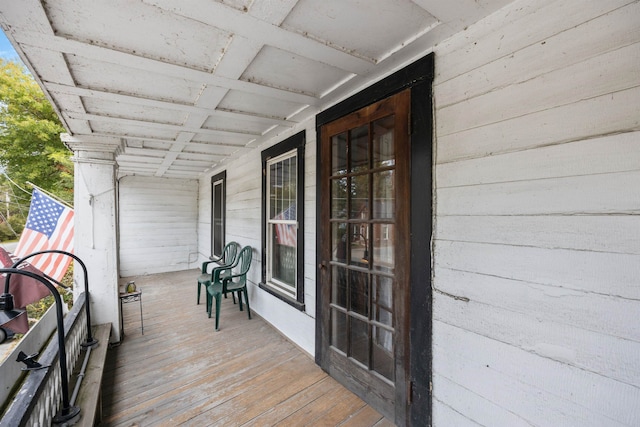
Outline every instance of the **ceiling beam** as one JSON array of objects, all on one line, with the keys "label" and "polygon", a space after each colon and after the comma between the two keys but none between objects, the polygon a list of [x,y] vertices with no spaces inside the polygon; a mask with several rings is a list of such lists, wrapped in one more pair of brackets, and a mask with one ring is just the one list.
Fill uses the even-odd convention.
[{"label": "ceiling beam", "polygon": [[279,89],[250,82],[217,76],[207,72],[186,67],[107,48],[57,36],[50,36],[23,30],[14,36],[18,43],[50,50],[58,51],[63,53],[76,55],[98,61],[106,62],[141,70],[156,73],[161,73],[166,75],[189,80],[202,84],[208,84],[231,90],[236,90],[305,105],[316,105],[320,101],[315,97],[300,93]]},{"label": "ceiling beam", "polygon": [[375,65],[376,60],[354,55],[337,47],[332,46],[327,42],[318,41],[298,33],[286,30],[281,27],[259,19],[245,12],[226,6],[222,3],[208,0],[192,0],[176,4],[174,0],[143,0],[144,2],[181,16],[202,22],[232,34],[252,40],[259,41],[270,46],[321,62],[355,74],[367,74]]}]

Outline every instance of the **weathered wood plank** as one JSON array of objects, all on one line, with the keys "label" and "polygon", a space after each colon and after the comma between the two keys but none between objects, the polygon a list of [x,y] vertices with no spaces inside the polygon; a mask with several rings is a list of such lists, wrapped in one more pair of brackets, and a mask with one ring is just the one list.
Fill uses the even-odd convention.
[{"label": "weathered wood plank", "polygon": [[[455,161],[438,165],[436,169],[436,180],[439,188],[541,179],[640,170],[640,131],[619,134],[550,146],[473,159]],[[579,152],[579,159],[575,154]]]},{"label": "weathered wood plank", "polygon": [[442,375],[502,407],[507,408],[530,422],[541,418],[553,425],[615,426],[636,425],[640,420],[640,391],[636,387],[613,380],[585,373],[580,369],[530,353],[512,346],[435,320],[433,333],[438,337],[435,341],[434,366],[438,374]]},{"label": "weathered wood plank", "polygon": [[480,157],[535,148],[613,134],[640,130],[640,118],[637,113],[640,109],[640,85],[634,88],[548,109],[530,114],[501,121],[484,126],[438,137],[437,163],[443,163],[457,160]]},{"label": "weathered wood plank", "polygon": [[[286,425],[288,417],[306,408],[317,426],[329,419],[332,426],[364,410],[365,404],[329,377],[308,357],[254,313],[250,321],[230,299],[223,299],[220,331],[214,332],[214,319],[207,317],[204,304],[196,305],[196,285],[197,270],[136,277],[136,284],[143,292],[145,334],[141,335],[138,306],[132,303],[124,305],[125,340],[109,352],[103,390],[104,411],[103,426],[206,425],[272,425],[281,422]],[[362,426],[375,426],[383,417],[369,407]],[[322,400],[323,396],[341,396],[332,405]]]},{"label": "weathered wood plank", "polygon": [[637,279],[640,275],[640,267],[637,255],[619,254],[558,249],[552,250],[521,246],[442,241],[438,240],[435,246],[435,258],[437,267],[482,274],[554,287],[564,290],[575,290],[633,299],[640,299],[640,284]]},{"label": "weathered wood plank", "polygon": [[111,330],[111,323],[97,325],[93,327],[93,337],[99,341],[98,346],[92,350],[80,388],[77,396],[76,403],[81,409],[81,417],[76,425],[80,427],[92,427],[97,420],[98,424],[100,420],[95,418],[101,414],[101,391],[103,374]]},{"label": "weathered wood plank", "polygon": [[598,215],[615,214],[640,214],[640,191],[635,190],[640,187],[640,171],[627,172],[523,181],[437,189],[437,215],[574,215],[579,214]]}]

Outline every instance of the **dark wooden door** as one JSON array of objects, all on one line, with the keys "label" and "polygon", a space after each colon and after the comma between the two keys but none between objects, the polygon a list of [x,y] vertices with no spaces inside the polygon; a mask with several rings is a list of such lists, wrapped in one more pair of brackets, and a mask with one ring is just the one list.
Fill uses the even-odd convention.
[{"label": "dark wooden door", "polygon": [[397,94],[322,126],[320,134],[321,200],[320,288],[319,329],[321,345],[320,363],[323,368],[390,419],[403,424],[406,416],[409,360],[410,230],[410,156],[409,129],[410,89]]}]

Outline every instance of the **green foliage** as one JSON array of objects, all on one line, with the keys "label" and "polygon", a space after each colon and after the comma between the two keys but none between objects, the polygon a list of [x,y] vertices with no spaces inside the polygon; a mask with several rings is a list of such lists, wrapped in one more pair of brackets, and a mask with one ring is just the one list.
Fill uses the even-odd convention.
[{"label": "green foliage", "polygon": [[[30,319],[39,319],[47,310],[50,306],[54,304],[54,297],[50,295],[38,301],[27,306],[27,314]],[[72,263],[61,281],[61,283],[69,288],[69,292],[65,289],[58,287],[57,288],[63,300],[70,309],[73,304],[73,295],[71,291],[73,283],[73,265]]]},{"label": "green foliage", "polygon": [[55,111],[34,79],[22,65],[16,62],[0,59],[0,166],[16,183],[24,188],[28,188],[27,181],[47,190],[65,200],[73,200],[73,165],[70,159],[71,154],[60,140],[60,134],[65,131]]}]

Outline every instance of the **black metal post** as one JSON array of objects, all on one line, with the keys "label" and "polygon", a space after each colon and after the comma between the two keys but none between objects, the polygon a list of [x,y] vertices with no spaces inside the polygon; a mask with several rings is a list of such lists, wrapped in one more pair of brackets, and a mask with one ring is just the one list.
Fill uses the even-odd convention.
[{"label": "black metal post", "polygon": [[62,396],[62,409],[53,419],[54,423],[59,424],[70,420],[77,416],[80,412],[80,408],[69,404],[67,364],[62,306],[62,301],[60,296],[55,287],[48,280],[43,277],[31,272],[14,268],[0,268],[0,274],[6,274],[5,291],[4,295],[9,295],[9,282],[11,274],[17,274],[27,276],[39,281],[47,287],[53,296],[55,301],[57,320],[57,331],[59,351],[59,361],[61,378]]},{"label": "black metal post", "polygon": [[[84,263],[80,258],[73,254],[62,250],[45,250],[30,254],[20,259],[13,264],[12,268],[16,268],[28,259],[41,254],[52,253],[59,253],[70,257],[79,262],[83,270],[85,282],[84,284],[85,288],[86,301],[85,306],[87,326],[87,338],[84,344],[80,344],[84,347],[93,347],[99,343],[92,335],[91,325],[90,306],[88,279],[88,274],[87,269]],[[9,287],[9,276],[7,279],[5,286],[5,293],[8,293]]]}]

